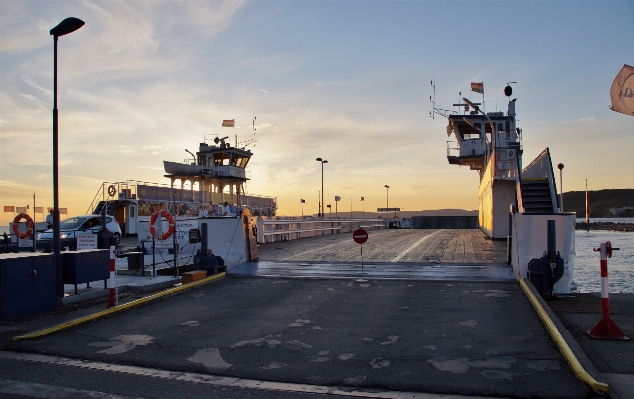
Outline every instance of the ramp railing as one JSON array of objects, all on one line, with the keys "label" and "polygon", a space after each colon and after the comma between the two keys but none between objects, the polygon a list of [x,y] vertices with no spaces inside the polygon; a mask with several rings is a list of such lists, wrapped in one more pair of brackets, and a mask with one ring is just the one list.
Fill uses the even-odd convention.
[{"label": "ramp railing", "polygon": [[354,218],[350,219],[334,218],[318,218],[310,217],[256,217],[257,239],[258,243],[266,243],[299,239],[330,234],[350,233],[359,228],[370,230],[387,228],[388,224],[388,219],[368,219]]}]

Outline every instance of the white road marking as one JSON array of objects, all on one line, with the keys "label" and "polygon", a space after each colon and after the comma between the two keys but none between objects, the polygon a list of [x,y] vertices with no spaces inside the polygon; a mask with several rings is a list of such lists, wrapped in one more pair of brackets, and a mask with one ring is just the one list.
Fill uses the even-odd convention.
[{"label": "white road marking", "polygon": [[0,393],[12,394],[15,395],[49,399],[56,398],[77,398],[81,397],[97,399],[126,399],[141,398],[137,397],[126,396],[87,390],[70,388],[66,387],[45,384],[11,380],[4,379],[0,379]]},{"label": "white road marking", "polygon": [[306,254],[313,252],[318,251],[334,246],[345,244],[349,244],[349,242],[339,242],[337,243],[331,244],[323,247],[319,247],[315,249],[307,251],[302,252],[285,258],[280,259],[280,261],[282,261],[290,259]]},{"label": "white road marking", "polygon": [[[411,392],[387,391],[365,391],[361,389],[350,390],[327,386],[267,381],[182,372],[174,372],[144,367],[119,365],[87,360],[78,360],[56,356],[0,351],[0,358],[21,361],[27,361],[93,370],[104,372],[117,372],[145,377],[159,378],[167,380],[195,383],[259,390],[305,393],[339,395],[353,397],[395,399],[478,399],[474,396],[450,395]],[[385,367],[381,361],[377,358],[379,365]],[[357,377],[363,381],[366,377]],[[123,396],[113,398],[129,398]]]},{"label": "white road marking", "polygon": [[409,252],[413,249],[432,236],[437,233],[439,232],[437,231],[435,232],[430,234],[424,237],[419,240],[414,244],[399,254],[399,255],[390,261],[393,263],[397,262]]}]

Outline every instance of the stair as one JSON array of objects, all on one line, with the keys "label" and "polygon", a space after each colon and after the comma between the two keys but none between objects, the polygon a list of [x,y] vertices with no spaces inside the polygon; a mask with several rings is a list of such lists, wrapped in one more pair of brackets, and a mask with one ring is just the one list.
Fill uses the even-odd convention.
[{"label": "stair", "polygon": [[93,211],[93,214],[102,214],[104,206],[106,206],[106,215],[113,215],[114,205],[114,201],[100,201],[97,206]]},{"label": "stair", "polygon": [[522,202],[524,207],[524,213],[537,213],[554,214],[554,207],[552,200],[548,181],[545,177],[544,179],[521,179]]}]

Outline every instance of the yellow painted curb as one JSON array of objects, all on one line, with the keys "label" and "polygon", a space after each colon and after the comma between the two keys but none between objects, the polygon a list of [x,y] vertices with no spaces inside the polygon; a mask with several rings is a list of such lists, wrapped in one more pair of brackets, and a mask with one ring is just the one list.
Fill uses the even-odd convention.
[{"label": "yellow painted curb", "polygon": [[25,334],[13,337],[13,341],[36,338],[51,334],[75,326],[112,314],[119,312],[169,296],[177,294],[221,279],[225,277],[227,273],[221,273],[178,287],[169,289],[150,296],[145,297],[125,304],[113,307],[97,313],[76,319],[51,327],[35,331]]},{"label": "yellow painted curb", "polygon": [[578,360],[552,321],[523,278],[520,281],[520,286],[543,323],[556,343],[577,377],[596,391],[608,392],[609,388],[607,384],[596,381],[583,367]]}]

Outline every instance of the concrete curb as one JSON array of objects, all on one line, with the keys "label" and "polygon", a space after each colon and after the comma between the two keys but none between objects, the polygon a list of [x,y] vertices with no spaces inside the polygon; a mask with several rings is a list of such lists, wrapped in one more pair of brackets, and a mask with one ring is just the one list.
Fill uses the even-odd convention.
[{"label": "concrete curb", "polygon": [[[126,284],[117,287],[120,294],[126,292],[134,294],[144,294],[155,291],[172,287],[177,284],[181,283],[182,279],[183,278],[179,277],[172,280],[153,283],[144,285]],[[85,292],[77,295],[71,295],[57,300],[59,305],[66,305],[87,300],[108,296],[109,294],[109,288]]]},{"label": "concrete curb", "polygon": [[21,335],[13,337],[14,342],[26,339],[38,338],[44,336],[95,320],[102,317],[149,303],[153,301],[184,292],[219,280],[225,277],[227,273],[221,273],[216,275],[205,278],[189,284],[174,288],[143,298],[121,305],[107,309],[103,311],[76,319],[54,326],[31,332]]},{"label": "concrete curb", "polygon": [[592,363],[572,336],[565,328],[558,318],[546,303],[529,280],[523,277],[520,281],[520,287],[533,307],[561,352],[569,364],[572,370],[579,379],[596,391],[604,392],[608,392],[609,388],[607,384],[596,380],[601,379],[600,375]]}]

